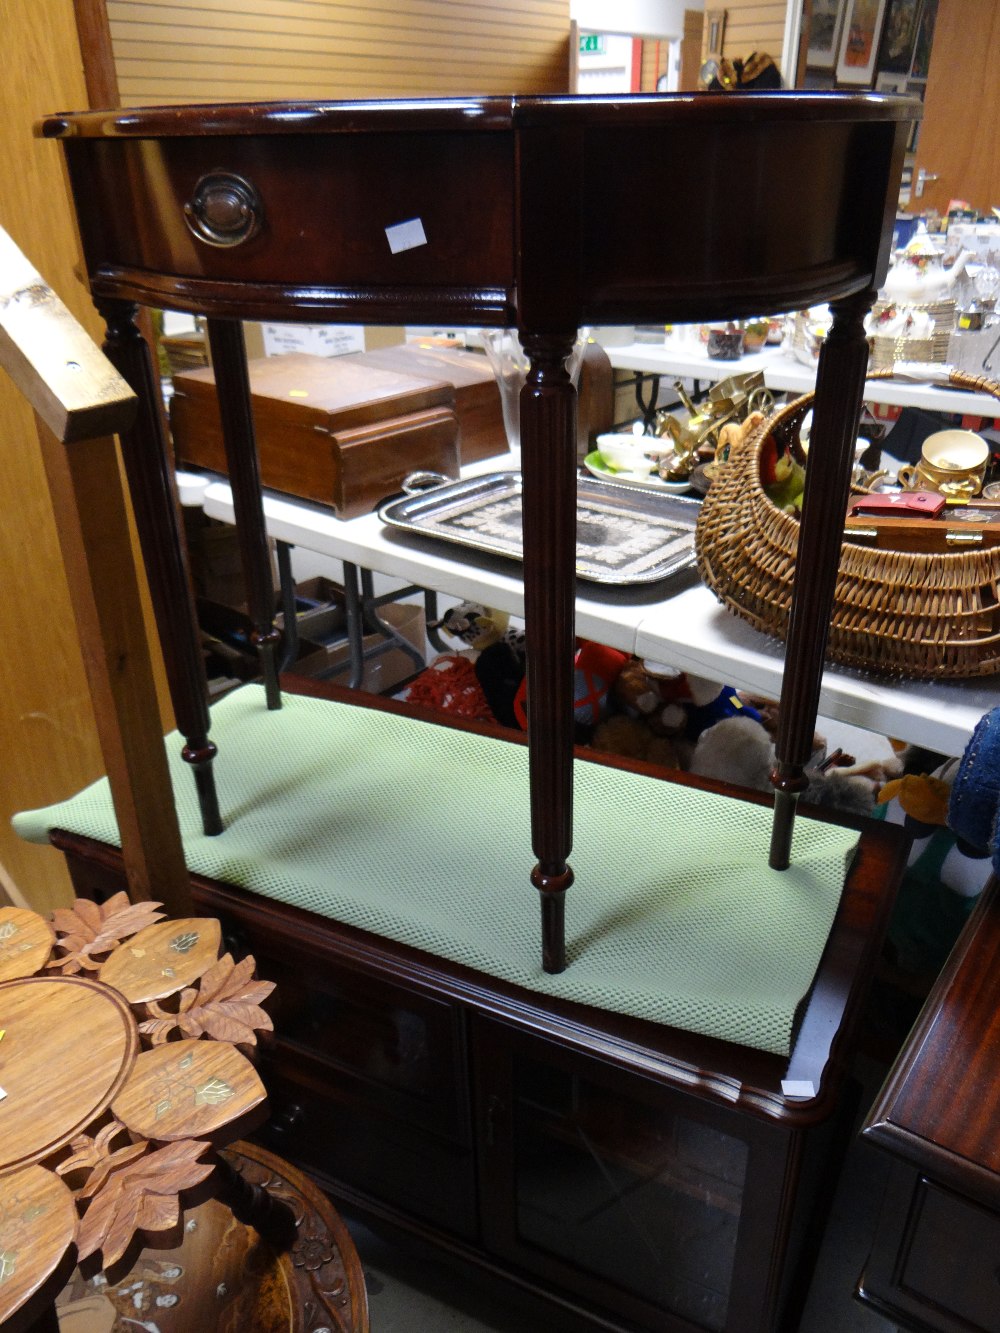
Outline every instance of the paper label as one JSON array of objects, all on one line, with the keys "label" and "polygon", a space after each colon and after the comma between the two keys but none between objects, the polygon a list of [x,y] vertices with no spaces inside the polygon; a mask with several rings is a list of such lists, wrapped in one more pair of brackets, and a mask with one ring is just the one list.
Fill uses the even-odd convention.
[{"label": "paper label", "polygon": [[0,1102],[6,1098],[7,1094],[3,1088],[0,1088]]},{"label": "paper label", "polygon": [[810,1080],[787,1080],[782,1080],[782,1092],[786,1097],[795,1098],[813,1098],[815,1094],[814,1083]]},{"label": "paper label", "polygon": [[415,218],[387,227],[385,231],[391,252],[395,254],[427,244],[427,240],[421,219]]},{"label": "paper label", "polygon": [[265,324],[262,326],[265,354],[269,356],[298,352],[327,357],[365,351],[364,326],[329,325]]}]

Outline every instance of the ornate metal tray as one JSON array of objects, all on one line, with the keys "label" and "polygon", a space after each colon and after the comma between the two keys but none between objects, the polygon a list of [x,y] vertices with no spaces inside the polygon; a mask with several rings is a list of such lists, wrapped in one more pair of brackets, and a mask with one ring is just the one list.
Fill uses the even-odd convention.
[{"label": "ornate metal tray", "polygon": [[[700,503],[685,497],[653,493],[581,476],[578,480],[577,529],[577,576],[583,580],[620,586],[654,582],[694,564],[694,533]],[[444,484],[385,503],[378,514],[387,525],[492,554],[520,559],[522,555],[521,499],[523,478],[519,472],[498,472]]]}]

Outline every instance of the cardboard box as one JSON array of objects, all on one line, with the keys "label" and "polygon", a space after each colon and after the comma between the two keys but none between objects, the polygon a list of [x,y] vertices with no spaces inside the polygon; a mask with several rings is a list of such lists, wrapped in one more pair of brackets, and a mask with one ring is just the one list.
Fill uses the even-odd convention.
[{"label": "cardboard box", "polygon": [[[324,576],[320,575],[295,584],[296,607],[296,623],[299,640],[310,640],[314,643],[322,644],[331,639],[344,636],[346,629],[346,599],[343,587]],[[284,630],[284,615],[280,608],[275,617],[275,625]]]},{"label": "cardboard box", "polygon": [[[331,506],[339,517],[347,518],[370,512],[389,496],[399,493],[404,476],[413,471],[426,469],[457,477],[459,469],[458,422],[454,409],[454,388],[449,384],[360,363],[352,356],[331,358],[296,354],[249,361],[252,406],[263,486]],[[228,474],[213,370],[207,367],[176,375],[169,415],[177,462]]]},{"label": "cardboard box", "polygon": [[[422,668],[406,653],[390,645],[379,633],[364,636],[363,645],[365,650],[386,644],[385,650],[365,661],[360,689],[369,693],[384,694],[392,691]],[[349,646],[345,641],[302,657],[291,670],[296,674],[322,679],[340,685],[347,685],[350,669]],[[422,606],[408,603],[389,603],[380,608],[380,616],[424,656],[426,652],[425,614]]]},{"label": "cardboard box", "polygon": [[[243,606],[246,601],[246,588],[237,532],[234,526],[208,517],[202,510],[184,507],[182,513],[192,586],[197,596],[235,608]],[[277,591],[280,585],[274,542],[269,540],[272,587]]]}]

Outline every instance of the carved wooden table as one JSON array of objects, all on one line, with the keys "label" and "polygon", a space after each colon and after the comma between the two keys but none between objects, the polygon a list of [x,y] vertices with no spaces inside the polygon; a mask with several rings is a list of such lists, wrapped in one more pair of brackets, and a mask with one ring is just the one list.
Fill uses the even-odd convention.
[{"label": "carved wooden table", "polygon": [[[260,1190],[215,1151],[264,1122],[266,1093],[250,1061],[237,1048],[256,1044],[256,1031],[272,1026],[260,1005],[274,985],[254,979],[254,959],[234,963],[221,947],[221,928],[215,919],[162,920],[155,903],[132,904],[120,893],[102,905],[83,899],[53,914],[52,924],[24,908],[0,908],[0,1325],[52,1327],[51,1300],[78,1261],[113,1272],[127,1265],[148,1237],[176,1231],[182,1220],[182,1199],[196,1197],[196,1187],[210,1184],[217,1208],[237,1226],[251,1224],[280,1249],[300,1242],[297,1226],[317,1212],[314,1201],[294,1211]],[[251,1157],[248,1170],[281,1179],[281,1162]],[[337,1287],[338,1307],[348,1298],[347,1281]],[[361,1320],[342,1324],[346,1330],[363,1327]]]},{"label": "carved wooden table", "polygon": [[[158,377],[134,321],[137,303],[206,315],[252,616],[271,708],[280,707],[273,600],[241,324],[242,319],[516,326],[531,362],[521,402],[525,599],[529,660],[532,882],[541,894],[544,967],[564,968],[563,913],[571,872],[575,513],[575,394],[565,367],[579,325],[739,318],[831,301],[834,321],[820,357],[799,556],[783,686],[771,865],[788,866],[794,808],[810,749],[868,351],[862,323],[887,268],[899,181],[914,104],[870,95],[773,93],[721,96],[496,98],[454,101],[180,107],[54,115],[40,124],[39,135],[62,140],[93,294],[108,324],[107,353],[141,399],[137,420],[122,444],[179,727],[197,783],[206,833],[221,833],[206,693],[160,410]],[[697,183],[661,195],[646,188],[653,164],[659,180]]]}]

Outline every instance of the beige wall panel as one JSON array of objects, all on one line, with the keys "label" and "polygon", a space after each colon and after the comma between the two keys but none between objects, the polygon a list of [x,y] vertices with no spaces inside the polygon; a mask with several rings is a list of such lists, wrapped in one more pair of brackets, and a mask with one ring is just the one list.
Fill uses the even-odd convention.
[{"label": "beige wall panel", "polygon": [[686,10],[684,12],[684,31],[681,43],[681,65],[679,73],[678,87],[679,91],[693,91],[699,87],[698,79],[701,61],[701,43],[704,14],[703,10]]},{"label": "beige wall panel", "polygon": [[[66,797],[102,772],[101,757],[32,414],[6,374],[0,372],[0,614],[7,635],[0,661],[0,864],[34,905],[44,910],[72,896],[60,854],[24,843],[9,828],[9,818],[15,811]],[[3,4],[3,41],[0,59],[0,181],[0,222],[86,326],[99,338],[100,327],[89,300],[73,271],[78,255],[57,145],[33,139],[31,125],[42,115],[65,107],[84,107],[87,103],[71,0],[34,0],[30,3]]]},{"label": "beige wall panel", "polygon": [[731,58],[744,58],[754,51],[768,52],[779,66],[782,54],[786,11],[784,0],[731,0],[726,6],[727,16],[724,37],[724,53]]},{"label": "beige wall panel", "polygon": [[111,0],[108,9],[123,104],[250,99],[422,96],[562,92],[569,87],[569,0],[525,0],[497,7],[466,0],[372,0],[363,4],[324,0],[161,0]]},{"label": "beige wall panel", "polygon": [[658,78],[666,71],[669,58],[670,46],[669,42],[652,39],[644,39],[642,45],[641,84],[641,90],[645,92],[655,92]]}]

